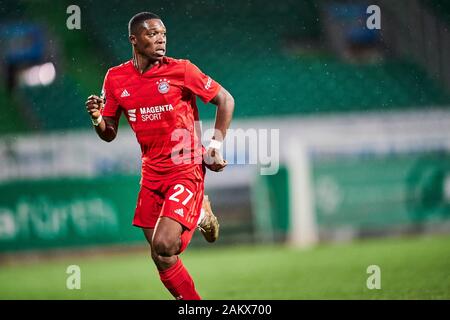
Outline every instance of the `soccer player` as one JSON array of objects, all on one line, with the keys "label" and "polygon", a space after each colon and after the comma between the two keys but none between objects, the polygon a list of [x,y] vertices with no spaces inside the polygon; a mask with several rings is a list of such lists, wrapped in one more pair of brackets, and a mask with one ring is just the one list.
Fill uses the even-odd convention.
[{"label": "soccer player", "polygon": [[[110,142],[116,137],[120,114],[124,114],[135,133],[142,152],[142,167],[141,188],[138,196],[133,225],[142,228],[151,250],[151,255],[164,285],[176,299],[191,300],[200,299],[191,277],[178,255],[185,250],[197,226],[210,243],[218,237],[218,223],[211,210],[209,202],[204,193],[205,167],[217,172],[222,171],[227,164],[219,150],[231,121],[234,108],[234,100],[230,93],[188,60],[170,58],[166,56],[166,27],[157,15],[147,12],[142,12],[132,17],[128,24],[129,36],[133,51],[132,59],[118,66],[109,69],[104,79],[102,98],[91,94],[86,103],[86,108],[91,117],[96,132],[101,139]],[[206,150],[201,144],[196,101],[196,95],[206,103],[211,102],[217,106],[215,125],[215,133]]]}]

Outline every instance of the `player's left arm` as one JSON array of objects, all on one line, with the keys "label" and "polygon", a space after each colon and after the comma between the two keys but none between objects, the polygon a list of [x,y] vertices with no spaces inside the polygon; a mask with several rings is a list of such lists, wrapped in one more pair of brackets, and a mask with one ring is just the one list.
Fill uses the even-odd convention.
[{"label": "player's left arm", "polygon": [[218,93],[210,102],[217,106],[217,110],[215,122],[215,135],[212,139],[218,140],[222,142],[225,137],[233,116],[234,106],[235,102],[232,96],[225,88],[221,87]]},{"label": "player's left arm", "polygon": [[204,73],[195,65],[189,61],[186,61],[185,68],[186,66],[184,84],[187,89],[195,95],[201,98],[204,103],[208,103],[210,102],[216,105],[217,109],[215,123],[215,132],[208,147],[207,152],[203,157],[204,163],[210,170],[218,172],[223,170],[228,163],[221,156],[220,149],[225,138],[228,129],[232,119],[234,108],[234,99],[228,91],[215,81]]},{"label": "player's left arm", "polygon": [[208,148],[205,160],[205,164],[210,170],[218,172],[223,171],[227,164],[227,160],[224,160],[220,152],[220,147],[226,136],[226,134],[232,120],[235,103],[233,97],[225,88],[221,87],[218,93],[210,102],[217,106],[217,109],[215,121],[215,132],[211,142]]}]

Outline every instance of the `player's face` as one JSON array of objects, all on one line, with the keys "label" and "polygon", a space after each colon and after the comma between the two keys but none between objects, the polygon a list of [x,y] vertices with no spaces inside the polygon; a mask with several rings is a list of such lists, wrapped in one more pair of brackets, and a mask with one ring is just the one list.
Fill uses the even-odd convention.
[{"label": "player's face", "polygon": [[162,21],[158,19],[151,19],[145,21],[139,31],[137,35],[130,37],[130,40],[135,47],[136,51],[152,60],[158,60],[165,56],[166,50],[166,29]]}]

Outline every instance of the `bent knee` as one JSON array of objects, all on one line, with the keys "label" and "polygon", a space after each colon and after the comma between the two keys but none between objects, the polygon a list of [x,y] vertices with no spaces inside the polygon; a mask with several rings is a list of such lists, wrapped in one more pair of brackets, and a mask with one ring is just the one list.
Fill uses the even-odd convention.
[{"label": "bent knee", "polygon": [[180,248],[180,242],[178,238],[177,241],[176,241],[168,239],[161,239],[155,238],[152,242],[152,257],[162,256],[163,257],[169,257],[175,255],[179,252]]}]

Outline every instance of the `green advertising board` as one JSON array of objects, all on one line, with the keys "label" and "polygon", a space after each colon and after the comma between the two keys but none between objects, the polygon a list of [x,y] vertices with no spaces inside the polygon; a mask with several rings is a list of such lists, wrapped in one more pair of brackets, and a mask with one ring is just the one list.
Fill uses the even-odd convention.
[{"label": "green advertising board", "polygon": [[31,249],[55,248],[144,241],[141,230],[131,225],[139,189],[139,177],[113,176],[93,179],[64,179],[23,181],[8,183],[0,185],[0,252],[4,252]]},{"label": "green advertising board", "polygon": [[284,240],[286,234],[289,228],[290,221],[289,220],[289,198],[288,169],[282,165],[276,174],[272,175],[257,175],[252,190],[252,206],[254,213],[254,222],[258,241],[269,241]]},{"label": "green advertising board", "polygon": [[313,161],[313,178],[315,210],[317,223],[320,228],[353,227],[360,229],[381,229],[392,226],[400,226],[450,218],[450,154],[443,152],[430,152],[428,153],[396,153],[380,155],[368,154],[357,155],[323,156]]},{"label": "green advertising board", "polygon": [[[329,154],[321,153],[310,156],[310,179],[312,212],[317,230],[326,237],[328,231],[375,232],[390,232],[395,229],[423,226],[427,224],[437,225],[450,220],[450,152],[427,152],[405,153],[395,152],[384,154]],[[292,231],[292,215],[301,214],[292,210],[288,205],[294,197],[305,199],[301,194],[293,194],[289,191],[292,185],[294,177],[286,167],[282,166],[277,174],[272,176],[258,176],[254,183],[253,194],[253,206],[255,213],[255,227],[262,240],[271,240],[283,239],[286,234]]]}]

